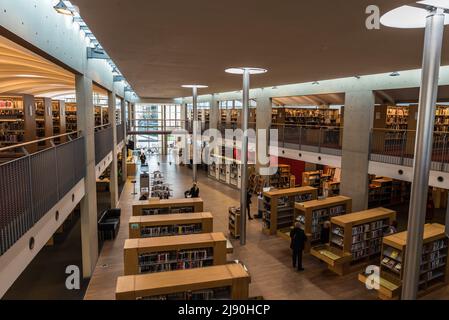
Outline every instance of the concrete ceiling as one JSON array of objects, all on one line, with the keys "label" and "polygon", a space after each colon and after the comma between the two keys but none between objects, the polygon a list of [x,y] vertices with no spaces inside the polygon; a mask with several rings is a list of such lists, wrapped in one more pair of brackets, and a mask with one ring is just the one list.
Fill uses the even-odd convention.
[{"label": "concrete ceiling", "polygon": [[[209,89],[201,90],[200,94],[238,90],[241,86],[240,76],[224,74],[224,69],[233,66],[253,66],[268,68],[270,73],[253,77],[251,87],[264,87],[279,85],[420,68],[424,33],[422,29],[402,30],[381,27],[381,30],[367,30],[365,26],[366,15],[365,10],[368,5],[377,4],[383,13],[393,8],[410,2],[410,0],[283,0],[276,2],[269,0],[229,0],[223,1],[201,0],[72,0],[80,9],[80,14],[139,95],[145,98],[170,98],[190,95],[190,91],[179,87],[183,84],[197,83],[209,85]],[[449,35],[447,31],[442,64],[449,64],[449,52],[447,46]]]}]

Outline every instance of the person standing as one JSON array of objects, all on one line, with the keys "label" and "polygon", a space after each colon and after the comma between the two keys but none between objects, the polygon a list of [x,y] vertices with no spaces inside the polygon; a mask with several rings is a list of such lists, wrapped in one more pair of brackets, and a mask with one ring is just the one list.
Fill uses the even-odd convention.
[{"label": "person standing", "polygon": [[246,194],[247,198],[246,209],[248,217],[249,220],[253,220],[252,216],[251,218],[250,206],[252,202],[251,201],[252,195],[250,190],[248,188]]},{"label": "person standing", "polygon": [[304,231],[301,227],[300,223],[296,223],[294,228],[292,229],[290,233],[291,243],[290,247],[292,250],[292,256],[293,268],[298,268],[298,271],[304,271],[303,265],[302,264],[302,260],[303,252],[307,238]]}]

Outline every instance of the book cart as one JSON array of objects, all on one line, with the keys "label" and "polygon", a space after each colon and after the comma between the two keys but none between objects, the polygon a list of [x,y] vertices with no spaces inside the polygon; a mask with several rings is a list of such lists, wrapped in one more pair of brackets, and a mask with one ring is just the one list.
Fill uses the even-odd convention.
[{"label": "book cart", "polygon": [[249,293],[249,286],[251,278],[246,268],[242,265],[238,263],[207,267],[199,269],[189,269],[150,274],[123,276],[117,279],[116,292],[116,300],[204,300],[223,299],[244,300],[248,299]]},{"label": "book cart", "polygon": [[314,256],[328,264],[328,268],[339,275],[343,275],[350,272],[351,267],[358,268],[380,254],[381,250],[383,236],[390,224],[396,217],[396,212],[392,210],[384,208],[377,208],[348,214],[331,218],[330,243],[313,247],[309,252]]},{"label": "book cart", "polygon": [[[301,223],[308,238],[306,245],[305,251],[309,253],[311,245],[320,240],[321,232],[322,227],[325,221],[330,221],[332,217],[348,214],[352,212],[352,199],[345,196],[336,196],[323,199],[313,200],[300,203],[295,203],[295,222]],[[284,233],[283,236],[287,236],[290,240],[288,229],[288,235]]]},{"label": "book cart", "polygon": [[[448,239],[445,233],[445,226],[440,224],[426,224],[424,227],[423,246],[420,270],[419,287],[418,295],[421,296],[448,284],[449,280],[449,267],[447,263],[448,249]],[[400,297],[403,277],[403,267],[405,260],[405,252],[407,245],[407,231],[384,237],[382,248],[382,254],[380,260],[380,277],[378,293],[379,298],[385,300],[396,299]],[[365,284],[369,276],[363,272],[359,274],[358,280]]]},{"label": "book cart", "polygon": [[263,227],[262,231],[266,234],[271,235],[275,235],[279,229],[287,228],[291,226],[294,220],[294,202],[302,202],[317,199],[317,189],[312,187],[304,187],[292,188],[269,191],[263,193],[264,208],[263,217]]},{"label": "book cart", "polygon": [[164,214],[177,213],[184,213],[203,212],[203,200],[200,198],[172,199],[163,199],[161,200],[152,198],[148,200],[134,202],[132,206],[133,216],[152,215]]},{"label": "book cart", "polygon": [[129,275],[186,269],[225,264],[227,251],[227,240],[223,233],[205,233],[176,236],[169,236],[153,238],[127,239],[124,246],[124,274]]},{"label": "book cart", "polygon": [[211,233],[213,230],[213,218],[211,212],[197,212],[199,213],[183,214],[153,215],[147,216],[131,216],[129,223],[129,239],[138,238],[169,236],[202,233]]}]

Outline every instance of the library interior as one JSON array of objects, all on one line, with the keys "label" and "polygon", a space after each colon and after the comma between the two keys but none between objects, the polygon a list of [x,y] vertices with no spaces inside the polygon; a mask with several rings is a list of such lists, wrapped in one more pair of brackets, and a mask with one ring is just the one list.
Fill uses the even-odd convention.
[{"label": "library interior", "polygon": [[449,300],[449,92],[449,0],[395,0],[297,1],[239,0],[217,1],[0,0],[0,300]]}]

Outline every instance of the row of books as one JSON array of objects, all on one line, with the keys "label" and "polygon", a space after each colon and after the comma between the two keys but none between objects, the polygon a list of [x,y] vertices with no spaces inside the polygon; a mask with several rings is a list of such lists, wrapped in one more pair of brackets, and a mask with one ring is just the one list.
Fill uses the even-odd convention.
[{"label": "row of books", "polygon": [[356,251],[352,252],[352,256],[354,261],[357,260],[374,255],[380,252],[381,248],[381,245],[377,245],[379,246],[370,247],[359,251]]},{"label": "row of books", "polygon": [[194,207],[190,206],[186,206],[188,207],[184,207],[160,208],[148,208],[142,209],[142,215],[155,215],[166,214],[189,213],[193,213],[194,211]]},{"label": "row of books", "polygon": [[399,274],[402,268],[402,264],[401,263],[387,257],[384,257],[381,263],[382,265],[383,266],[392,271]]},{"label": "row of books", "polygon": [[353,252],[363,250],[369,248],[379,248],[381,245],[382,241],[381,237],[369,240],[356,243],[351,246],[351,251]]},{"label": "row of books", "polygon": [[189,224],[187,225],[178,225],[166,226],[144,227],[141,230],[141,237],[150,237],[169,236],[173,235],[192,234],[201,232],[201,224]]},{"label": "row of books", "polygon": [[208,290],[192,291],[184,292],[172,294],[155,296],[149,297],[144,297],[137,300],[184,300],[182,301],[189,300],[210,300],[229,299],[231,295],[230,290],[227,286],[223,288],[220,288]]},{"label": "row of books", "polygon": [[139,268],[140,273],[151,273],[162,272],[187,269],[200,268],[214,265],[212,260],[193,260],[191,261],[182,261],[162,263],[158,264],[146,265],[140,265]]},{"label": "row of books", "polygon": [[423,254],[424,254],[436,251],[443,249],[447,247],[447,241],[446,239],[442,239],[431,243],[424,246],[423,250]]},{"label": "row of books", "polygon": [[385,220],[380,220],[357,226],[353,227],[352,230],[352,234],[353,236],[371,231],[371,230],[375,230],[380,229],[387,226],[387,224],[383,221]]},{"label": "row of books", "polygon": [[207,249],[187,250],[173,251],[158,253],[160,252],[154,253],[146,253],[139,255],[139,265],[144,265],[161,263],[177,261],[194,260],[206,259],[213,255],[213,248],[205,248]]},{"label": "row of books", "polygon": [[360,242],[366,241],[372,239],[378,238],[383,236],[383,230],[381,229],[377,229],[379,230],[370,231],[363,233],[355,235],[352,238],[352,243],[354,244]]}]

